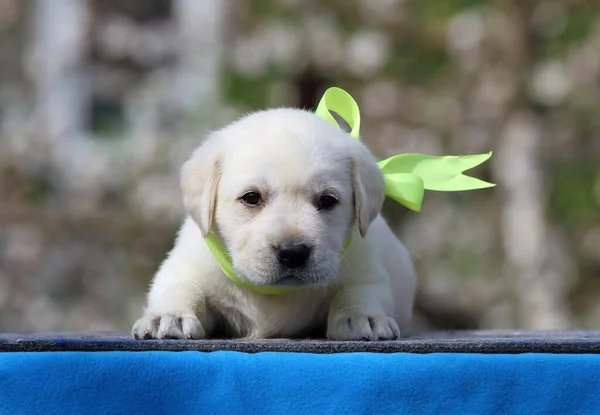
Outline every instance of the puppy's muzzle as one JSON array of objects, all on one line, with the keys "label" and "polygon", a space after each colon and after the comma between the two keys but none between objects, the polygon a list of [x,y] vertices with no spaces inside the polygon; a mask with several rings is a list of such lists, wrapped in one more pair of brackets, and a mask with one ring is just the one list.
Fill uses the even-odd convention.
[{"label": "puppy's muzzle", "polygon": [[304,243],[285,243],[275,247],[278,261],[284,267],[292,269],[298,268],[306,264],[306,263],[310,257],[312,249]]}]

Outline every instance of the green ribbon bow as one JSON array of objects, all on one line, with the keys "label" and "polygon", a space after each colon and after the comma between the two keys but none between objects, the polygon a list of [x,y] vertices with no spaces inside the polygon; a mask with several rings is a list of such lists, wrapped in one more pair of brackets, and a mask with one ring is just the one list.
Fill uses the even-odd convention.
[{"label": "green ribbon bow", "polygon": [[[393,156],[378,163],[384,177],[386,195],[414,211],[420,212],[425,190],[440,191],[461,191],[488,188],[496,185],[462,174],[462,173],[483,163],[491,157],[492,153],[461,156],[431,156],[420,154],[402,154]],[[340,116],[350,127],[350,136],[355,139],[360,139],[360,112],[357,104],[350,94],[340,88],[333,87],[326,90],[316,110],[317,115],[335,126],[341,128],[331,113],[331,110]],[[226,276],[234,282],[239,285],[263,294],[285,294],[298,290],[298,287],[280,287],[255,285],[238,276],[233,267],[231,259],[216,235],[211,233],[204,239]],[[351,241],[350,236],[346,242],[343,255],[348,248]]]},{"label": "green ribbon bow", "polygon": [[[420,154],[400,154],[381,161],[378,164],[384,175],[386,195],[414,211],[420,212],[425,190],[440,191],[464,191],[492,187],[496,185],[462,174],[462,173],[483,163],[491,157],[492,152],[484,154],[461,156],[431,156]],[[336,113],[347,122],[351,129],[350,136],[359,140],[360,118],[359,106],[349,93],[340,88],[332,87],[325,92],[316,110],[316,114],[325,120],[340,128],[331,111]]]}]

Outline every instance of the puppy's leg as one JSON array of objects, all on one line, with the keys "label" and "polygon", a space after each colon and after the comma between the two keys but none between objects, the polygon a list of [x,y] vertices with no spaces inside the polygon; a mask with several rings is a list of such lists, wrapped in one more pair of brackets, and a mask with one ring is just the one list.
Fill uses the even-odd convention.
[{"label": "puppy's leg", "polygon": [[199,339],[204,337],[213,330],[215,318],[208,308],[204,288],[210,275],[220,271],[205,243],[199,229],[189,218],[184,224],[178,235],[173,249],[161,266],[154,278],[148,297],[148,304],[144,316],[135,323],[132,330],[133,336],[137,339]]},{"label": "puppy's leg", "polygon": [[396,321],[391,317],[393,306],[393,301],[390,287],[384,283],[369,283],[367,284],[357,284],[344,287],[335,296],[330,307],[327,325],[327,338],[334,340],[389,340],[399,338],[400,330]]}]

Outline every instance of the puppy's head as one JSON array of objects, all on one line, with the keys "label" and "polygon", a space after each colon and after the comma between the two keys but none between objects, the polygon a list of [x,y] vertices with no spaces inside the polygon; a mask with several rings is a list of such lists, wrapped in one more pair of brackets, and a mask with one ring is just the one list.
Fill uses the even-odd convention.
[{"label": "puppy's head", "polygon": [[364,145],[310,112],[291,109],[276,109],[251,114],[209,136],[182,168],[182,188],[186,208],[205,236],[215,229],[220,236],[238,274],[255,285],[324,285],[335,279],[346,240],[356,222],[362,237],[381,209],[384,197],[383,178],[374,158]]}]

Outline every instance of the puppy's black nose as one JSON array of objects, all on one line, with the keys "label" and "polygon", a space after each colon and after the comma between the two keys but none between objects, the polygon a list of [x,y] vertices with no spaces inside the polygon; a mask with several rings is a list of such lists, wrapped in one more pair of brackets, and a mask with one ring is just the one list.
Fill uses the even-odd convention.
[{"label": "puppy's black nose", "polygon": [[276,247],[278,258],[280,264],[288,268],[296,268],[301,266],[305,264],[310,256],[311,248],[304,244],[282,244]]}]

